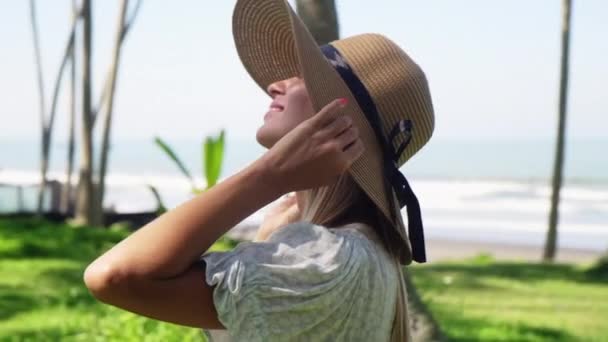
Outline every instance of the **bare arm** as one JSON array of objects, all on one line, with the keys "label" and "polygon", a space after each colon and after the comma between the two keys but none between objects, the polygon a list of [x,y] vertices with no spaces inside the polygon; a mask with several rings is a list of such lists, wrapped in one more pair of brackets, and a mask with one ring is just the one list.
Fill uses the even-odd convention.
[{"label": "bare arm", "polygon": [[142,227],[91,263],[84,272],[84,280],[86,285],[96,298],[104,302],[148,317],[184,325],[206,328],[221,328],[213,302],[213,289],[204,280],[204,270],[193,265],[210,246],[229,229],[246,217],[285,193],[328,184],[347,169],[363,152],[364,148],[355,130],[351,129],[352,121],[338,117],[339,101],[334,101],[313,117],[307,120],[288,133],[263,156],[241,171],[203,193],[171,210]]},{"label": "bare arm", "polygon": [[268,181],[259,163],[253,163],[248,167],[192,199],[165,213],[120,242],[88,266],[85,272],[85,282],[94,289],[132,277],[139,278],[167,279],[182,273],[205,251],[228,230],[243,219],[281,195]]},{"label": "bare arm", "polygon": [[213,187],[207,191],[169,211],[141,228],[106,252],[87,267],[84,276],[85,283],[95,297],[101,301],[150,318],[188,326],[210,329],[224,329],[213,304],[213,288],[205,282],[205,264],[193,265],[194,261],[223,234],[242,219],[279,196],[278,191],[264,180],[264,173],[257,162]]}]

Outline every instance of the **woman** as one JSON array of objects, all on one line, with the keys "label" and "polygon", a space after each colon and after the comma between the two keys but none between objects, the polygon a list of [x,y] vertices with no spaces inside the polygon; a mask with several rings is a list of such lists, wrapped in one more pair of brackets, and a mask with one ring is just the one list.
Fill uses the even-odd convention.
[{"label": "woman", "polygon": [[[268,150],[261,158],[204,193],[168,212],[135,232],[89,265],[84,275],[87,286],[98,300],[156,319],[201,328],[211,340],[260,341],[411,341],[405,288],[401,265],[426,261],[420,211],[416,197],[398,168],[413,156],[430,138],[434,127],[434,115],[426,77],[417,64],[393,42],[381,35],[367,34],[350,37],[319,47],[285,0],[238,0],[233,17],[233,32],[239,55],[250,76],[274,99],[255,138]],[[229,229],[254,212],[292,191],[297,195],[284,199],[266,219],[253,242],[242,242],[233,251],[201,254]],[[407,205],[408,223],[407,233],[400,212]]]}]

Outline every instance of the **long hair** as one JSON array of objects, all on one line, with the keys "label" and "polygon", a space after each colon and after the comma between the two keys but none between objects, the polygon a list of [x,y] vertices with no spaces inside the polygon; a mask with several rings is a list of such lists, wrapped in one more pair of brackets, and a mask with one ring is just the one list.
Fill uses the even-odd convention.
[{"label": "long hair", "polygon": [[391,255],[398,272],[399,281],[397,295],[396,312],[393,324],[391,342],[411,342],[411,333],[409,325],[409,317],[407,307],[407,295],[403,270],[399,262],[399,239],[394,227],[385,217],[347,171],[342,175],[332,185],[301,191],[305,198],[304,205],[301,209],[301,220],[329,227],[338,227],[348,223],[359,222],[367,224],[373,228],[386,251]]}]

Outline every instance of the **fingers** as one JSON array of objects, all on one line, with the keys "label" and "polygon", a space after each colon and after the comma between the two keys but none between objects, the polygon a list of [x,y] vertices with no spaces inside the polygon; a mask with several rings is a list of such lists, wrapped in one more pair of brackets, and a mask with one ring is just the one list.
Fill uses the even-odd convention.
[{"label": "fingers", "polygon": [[[343,98],[334,100],[324,107],[317,115],[313,116],[313,122],[312,123],[315,131],[314,135],[321,142],[331,142],[335,137],[340,136],[353,127],[353,121],[351,117],[342,113],[340,109],[344,108],[346,104],[346,99]],[[342,143],[340,147],[343,147],[352,141],[342,141],[339,139],[338,143]],[[352,139],[352,132],[341,138],[342,139]]]},{"label": "fingers", "polygon": [[316,133],[322,141],[329,140],[343,133],[348,129],[352,127],[353,123],[352,119],[348,116],[344,115],[338,117]]},{"label": "fingers", "polygon": [[338,144],[342,149],[343,151],[346,150],[347,146],[353,143],[359,136],[358,132],[358,128],[354,126],[351,126],[336,137],[336,140]]},{"label": "fingers", "polygon": [[354,142],[345,149],[344,154],[348,164],[348,167],[357,159],[363,154],[364,150],[365,150],[364,145],[361,139],[356,139]]},{"label": "fingers", "polygon": [[353,125],[353,121],[349,116],[342,113],[341,111],[346,105],[346,99],[336,99],[328,104],[316,115],[311,120],[316,132],[316,136],[325,144],[339,154],[338,162],[343,170],[349,169],[353,162],[363,154],[365,149],[362,141],[359,137],[359,131],[357,127]]},{"label": "fingers", "polygon": [[334,100],[321,109],[318,113],[311,118],[313,125],[318,129],[322,129],[333,121],[340,113],[339,109],[345,108],[347,102],[348,101],[344,98]]}]

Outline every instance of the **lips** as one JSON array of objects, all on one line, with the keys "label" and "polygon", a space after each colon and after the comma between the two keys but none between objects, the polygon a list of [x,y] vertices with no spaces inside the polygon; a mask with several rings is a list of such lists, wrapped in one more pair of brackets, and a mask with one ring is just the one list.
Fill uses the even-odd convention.
[{"label": "lips", "polygon": [[270,105],[268,111],[264,117],[264,121],[268,120],[274,113],[281,112],[283,111],[285,107],[277,100],[279,99],[275,99]]},{"label": "lips", "polygon": [[284,106],[279,103],[279,102],[275,100],[275,101],[272,102],[270,106],[270,111],[282,111],[284,110]]}]

